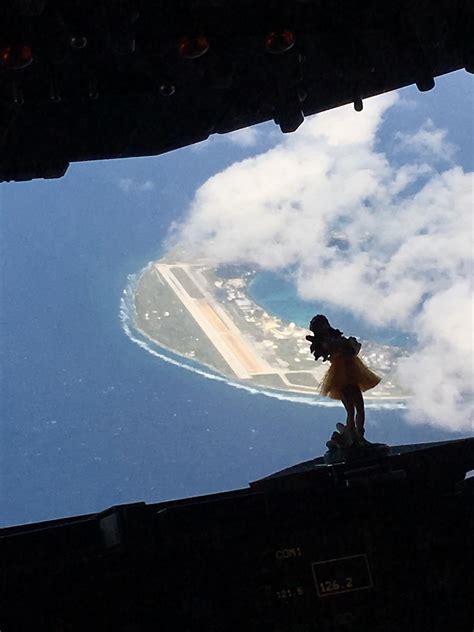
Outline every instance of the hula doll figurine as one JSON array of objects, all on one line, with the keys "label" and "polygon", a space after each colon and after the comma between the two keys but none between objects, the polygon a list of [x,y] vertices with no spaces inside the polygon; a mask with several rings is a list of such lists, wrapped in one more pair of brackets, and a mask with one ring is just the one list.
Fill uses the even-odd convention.
[{"label": "hula doll figurine", "polygon": [[[323,379],[320,389],[322,395],[341,400],[347,412],[347,428],[338,423],[338,430],[347,430],[351,441],[363,444],[369,443],[364,439],[365,431],[364,427],[365,417],[364,402],[362,392],[374,387],[379,383],[381,378],[371,371],[357,356],[362,345],[353,337],[345,338],[340,330],[332,328],[327,318],[323,315],[316,315],[311,321],[309,328],[314,335],[305,337],[311,344],[310,350],[317,361],[321,356],[324,361],[329,360],[330,366]],[[342,437],[335,432],[331,441],[327,443],[333,445]]]}]

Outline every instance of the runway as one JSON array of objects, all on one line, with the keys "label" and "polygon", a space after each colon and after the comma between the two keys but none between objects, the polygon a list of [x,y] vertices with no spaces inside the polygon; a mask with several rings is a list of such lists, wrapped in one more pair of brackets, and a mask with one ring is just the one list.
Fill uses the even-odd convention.
[{"label": "runway", "polygon": [[[167,283],[225,361],[238,379],[249,379],[252,375],[274,373],[275,371],[260,355],[250,342],[243,337],[242,333],[218,304],[210,295],[199,281],[189,274],[188,266],[167,265],[155,263],[155,270]],[[196,289],[195,296],[202,296],[202,298],[193,298],[185,287],[182,275],[180,280],[173,269],[178,269],[186,274],[189,281]]]}]

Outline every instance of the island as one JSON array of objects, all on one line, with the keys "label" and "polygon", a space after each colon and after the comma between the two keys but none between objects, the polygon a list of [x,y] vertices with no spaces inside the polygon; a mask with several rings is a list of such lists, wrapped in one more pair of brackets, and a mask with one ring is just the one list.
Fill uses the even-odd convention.
[{"label": "island", "polygon": [[[249,293],[249,284],[258,272],[242,266],[219,266],[209,260],[189,260],[175,251],[148,265],[138,276],[133,292],[134,316],[132,326],[144,337],[162,349],[232,380],[262,390],[272,390],[315,397],[319,395],[319,384],[329,364],[313,360],[305,335],[309,332],[293,322],[287,322],[268,312],[254,301]],[[380,384],[367,394],[366,399],[389,400],[402,400],[410,396],[395,382],[397,360],[407,352],[403,349],[363,339],[361,358],[383,378]]]}]

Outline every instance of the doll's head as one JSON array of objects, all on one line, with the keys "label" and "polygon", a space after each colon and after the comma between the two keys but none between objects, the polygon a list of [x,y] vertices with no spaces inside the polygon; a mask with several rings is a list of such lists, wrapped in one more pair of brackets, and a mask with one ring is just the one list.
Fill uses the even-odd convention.
[{"label": "doll's head", "polygon": [[319,335],[329,332],[331,328],[330,324],[327,318],[324,315],[320,314],[313,317],[310,323],[309,328],[314,334]]},{"label": "doll's head", "polygon": [[315,336],[319,338],[323,338],[329,336],[340,336],[343,334],[340,330],[332,328],[328,320],[324,315],[320,314],[314,316],[310,323],[309,327]]}]

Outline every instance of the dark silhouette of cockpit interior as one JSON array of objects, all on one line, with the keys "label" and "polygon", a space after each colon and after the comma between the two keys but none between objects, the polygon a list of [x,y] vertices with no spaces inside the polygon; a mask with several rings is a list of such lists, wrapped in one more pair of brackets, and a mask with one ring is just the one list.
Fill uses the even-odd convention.
[{"label": "dark silhouette of cockpit interior", "polygon": [[434,87],[435,77],[461,68],[473,71],[473,4],[468,0],[393,0],[389,2],[350,0],[339,2],[327,0],[4,0],[0,7],[0,181],[62,177],[70,162],[155,155],[204,140],[212,134],[221,134],[273,119],[284,133],[294,131],[308,115],[351,103],[360,112],[365,98],[415,83],[422,92]]},{"label": "dark silhouette of cockpit interior", "polygon": [[474,438],[431,444],[392,447],[386,456],[370,450],[364,459],[327,465],[322,457],[300,464],[251,484],[249,488],[208,496],[154,504],[139,503],[114,507],[100,513],[0,530],[0,627],[2,632],[103,630],[130,632],[169,630],[176,632],[442,632],[472,632],[474,620],[473,583],[474,478],[465,478],[466,472],[474,468]]}]

